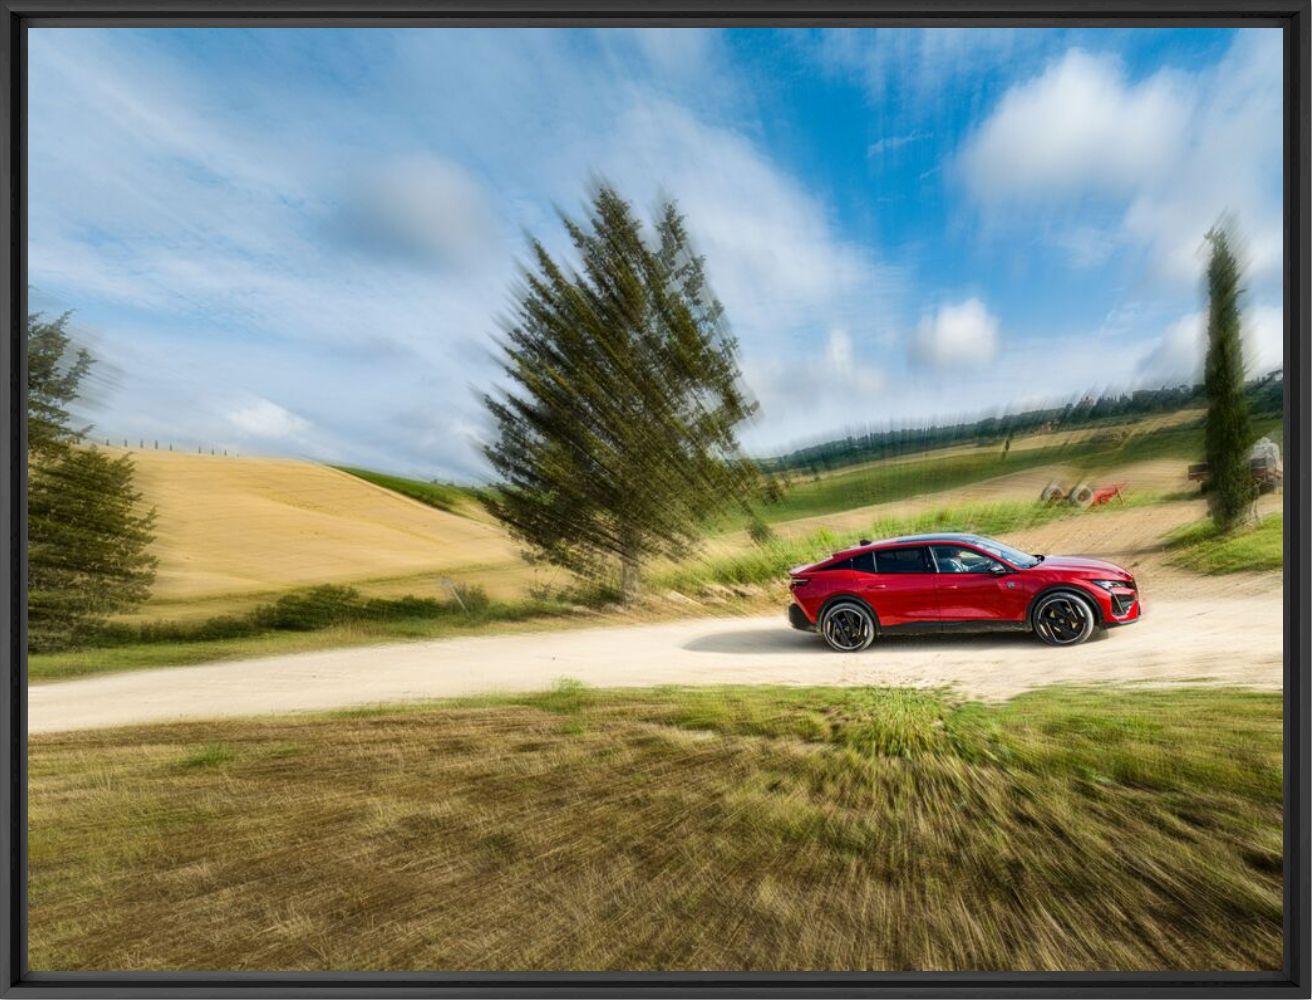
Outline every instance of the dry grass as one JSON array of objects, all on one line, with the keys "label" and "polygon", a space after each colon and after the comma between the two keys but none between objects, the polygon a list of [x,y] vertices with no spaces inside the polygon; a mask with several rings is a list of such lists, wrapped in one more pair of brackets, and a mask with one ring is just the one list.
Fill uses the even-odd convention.
[{"label": "dry grass", "polygon": [[34,969],[1274,969],[1281,964],[1281,712],[1279,696],[1222,689],[1045,689],[1000,705],[958,704],[939,694],[892,689],[712,689],[603,693],[567,684],[545,695],[340,713],[329,717],[180,725],[38,738],[31,745],[30,943]]},{"label": "dry grass", "polygon": [[532,571],[520,559],[517,548],[500,528],[484,522],[433,508],[335,469],[301,461],[265,458],[241,458],[134,450],[138,487],[159,513],[155,551],[160,560],[153,601],[141,614],[149,618],[175,617],[189,602],[206,602],[206,614],[231,613],[235,608],[214,599],[245,595],[262,595],[308,585],[446,575],[468,582],[470,577],[499,579],[507,573],[532,581]]}]

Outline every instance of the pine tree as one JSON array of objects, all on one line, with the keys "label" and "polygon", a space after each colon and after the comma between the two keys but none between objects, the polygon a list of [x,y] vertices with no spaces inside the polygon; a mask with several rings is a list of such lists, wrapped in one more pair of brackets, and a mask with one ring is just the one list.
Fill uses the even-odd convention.
[{"label": "pine tree", "polygon": [[1244,386],[1240,302],[1240,267],[1232,246],[1232,236],[1222,224],[1207,233],[1211,251],[1207,270],[1208,308],[1208,343],[1204,371],[1204,388],[1207,404],[1205,427],[1205,448],[1208,467],[1209,508],[1215,526],[1222,531],[1232,529],[1255,498],[1248,454],[1253,438]]},{"label": "pine tree", "polygon": [[127,455],[113,460],[85,441],[85,430],[74,428],[68,406],[76,400],[81,382],[94,364],[88,352],[72,348],[65,315],[51,322],[32,315],[27,324],[29,359],[28,418],[28,647],[35,651],[67,647],[88,638],[109,615],[135,607],[148,597],[157,563],[148,550],[153,539],[154,511],[141,510],[141,496],[133,487],[133,464]]},{"label": "pine tree", "polygon": [[563,220],[582,266],[578,273],[560,266],[536,239],[531,245],[534,268],[524,272],[512,316],[504,323],[503,363],[511,388],[484,398],[499,433],[484,450],[502,482],[488,506],[534,556],[585,576],[602,577],[618,569],[623,598],[636,596],[642,563],[654,556],[682,557],[696,544],[706,519],[727,505],[745,503],[757,478],[754,468],[741,456],[734,429],[756,409],[741,387],[734,339],[729,335],[722,307],[709,288],[702,259],[693,253],[683,220],[672,203],[663,205],[650,242],[629,205],[610,187],[597,189],[584,221]]},{"label": "pine tree", "polygon": [[66,647],[87,639],[108,616],[137,606],[148,599],[157,561],[147,553],[153,539],[154,511],[141,512],[141,495],[133,487],[133,465],[127,454],[113,460],[94,447],[70,447],[57,459],[33,467],[29,482],[29,647],[38,650]]},{"label": "pine tree", "polygon": [[29,315],[27,327],[28,367],[28,459],[43,459],[63,453],[69,444],[81,440],[85,433],[70,427],[71,417],[67,407],[76,399],[81,381],[89,371],[93,362],[89,352],[82,348],[73,349],[66,327],[71,314],[65,313],[54,320],[46,321],[38,314]]}]

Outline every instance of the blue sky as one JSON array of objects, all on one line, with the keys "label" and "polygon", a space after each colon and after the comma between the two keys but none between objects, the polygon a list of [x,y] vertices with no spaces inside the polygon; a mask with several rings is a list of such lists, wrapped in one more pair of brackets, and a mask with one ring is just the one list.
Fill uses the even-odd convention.
[{"label": "blue sky", "polygon": [[740,344],[744,377],[763,408],[743,440],[761,453],[857,427],[899,425],[1033,405],[1105,388],[1172,383],[1196,377],[1201,349],[1200,243],[1221,212],[1232,212],[1245,237],[1248,272],[1246,331],[1252,368],[1274,368],[1281,359],[1281,43],[1274,29],[909,30],[38,29],[30,33],[30,280],[34,310],[75,310],[75,329],[102,361],[87,415],[102,435],[306,457],[464,481],[487,475],[476,444],[487,428],[477,394],[499,381],[492,345],[528,232],[565,253],[555,207],[577,212],[592,177],[606,177],[645,213],[664,194],[679,200]]}]

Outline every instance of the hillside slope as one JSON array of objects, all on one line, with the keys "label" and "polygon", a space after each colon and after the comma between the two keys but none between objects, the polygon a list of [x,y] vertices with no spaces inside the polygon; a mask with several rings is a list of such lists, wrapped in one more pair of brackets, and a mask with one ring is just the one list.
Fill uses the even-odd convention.
[{"label": "hillside slope", "polygon": [[212,604],[215,598],[263,593],[316,584],[404,579],[412,583],[425,573],[486,582],[529,572],[509,537],[494,524],[438,510],[330,467],[287,459],[212,456],[133,450],[138,487],[158,512],[156,554],[160,561],[152,602],[143,612],[154,617],[175,605]]}]

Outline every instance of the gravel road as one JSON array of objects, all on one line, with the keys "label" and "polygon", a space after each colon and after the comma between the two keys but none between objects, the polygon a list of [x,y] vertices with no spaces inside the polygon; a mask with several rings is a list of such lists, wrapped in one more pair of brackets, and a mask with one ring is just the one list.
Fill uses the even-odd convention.
[{"label": "gravel road", "polygon": [[1282,682],[1282,603],[1279,592],[1255,596],[1149,599],[1142,622],[1111,631],[1074,649],[1052,649],[1023,634],[970,637],[884,639],[861,654],[831,653],[817,637],[789,629],[782,616],[696,619],[673,622],[447,639],[297,654],[205,665],[129,672],[32,686],[29,693],[31,734],[186,719],[249,716],[486,693],[544,689],[565,676],[595,686],[750,684],[954,686],[970,697],[1004,698],[1036,685],[1066,682],[1168,682],[1204,680],[1279,689]]}]

